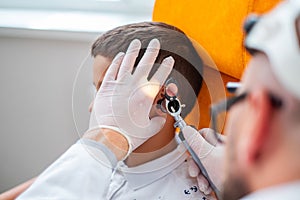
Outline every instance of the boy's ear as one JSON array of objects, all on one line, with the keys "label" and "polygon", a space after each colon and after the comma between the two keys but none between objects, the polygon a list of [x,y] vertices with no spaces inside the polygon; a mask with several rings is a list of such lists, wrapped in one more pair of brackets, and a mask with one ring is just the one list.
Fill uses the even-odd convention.
[{"label": "boy's ear", "polygon": [[243,119],[245,123],[242,131],[243,131],[240,144],[240,160],[246,167],[250,167],[254,165],[260,161],[260,156],[266,152],[264,147],[270,138],[271,136],[269,129],[271,119],[272,109],[270,100],[267,91],[263,90],[258,90],[250,93],[246,100],[247,101],[247,107],[245,113],[246,118]]},{"label": "boy's ear", "polygon": [[161,86],[160,90],[158,91],[160,92],[158,92],[156,97],[160,98],[164,96],[165,92],[165,86],[163,86],[165,85]]}]

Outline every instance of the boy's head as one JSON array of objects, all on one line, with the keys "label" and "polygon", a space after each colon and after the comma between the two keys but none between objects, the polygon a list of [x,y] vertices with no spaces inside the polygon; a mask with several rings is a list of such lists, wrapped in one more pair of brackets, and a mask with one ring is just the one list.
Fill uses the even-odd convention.
[{"label": "boy's head", "polygon": [[[155,63],[160,63],[165,58],[171,55],[175,60],[175,64],[172,73],[169,75],[177,81],[179,97],[182,103],[186,104],[186,106],[181,113],[184,118],[192,109],[196,100],[201,87],[202,77],[201,75],[203,63],[189,39],[182,31],[175,27],[164,23],[154,22],[141,22],[143,23],[138,23],[121,26],[106,32],[97,39],[92,46],[91,52],[93,57],[101,56],[102,58],[99,62],[106,62],[106,66],[115,57],[117,53],[126,51],[130,43],[133,39],[139,39],[142,43],[142,48],[136,61],[135,67],[142,57],[151,39],[156,38],[161,42],[161,49]],[[150,75],[151,77],[156,68],[154,67]]]}]

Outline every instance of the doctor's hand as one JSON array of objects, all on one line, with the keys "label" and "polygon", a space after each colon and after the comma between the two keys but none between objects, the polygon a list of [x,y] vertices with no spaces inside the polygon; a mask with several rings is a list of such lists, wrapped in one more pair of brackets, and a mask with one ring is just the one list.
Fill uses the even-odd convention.
[{"label": "doctor's hand", "polygon": [[106,73],[100,88],[95,98],[90,123],[90,129],[95,128],[100,128],[109,129],[117,132],[126,138],[129,146],[129,153],[135,149],[158,132],[163,126],[165,122],[165,118],[161,116],[157,116],[150,119],[149,115],[154,99],[173,68],[174,63],[174,59],[171,57],[164,59],[152,77],[148,81],[148,76],[153,66],[160,49],[160,42],[156,39],[151,40],[144,55],[137,66],[135,70],[133,68],[141,47],[141,42],[136,39],[131,42],[126,53],[119,53],[113,60]]},{"label": "doctor's hand", "polygon": [[[208,128],[202,129],[199,132],[195,129],[191,127],[186,126],[182,131],[186,140],[191,147],[195,152],[197,154],[209,175],[210,178],[219,190],[222,188],[223,176],[223,166],[224,168],[223,160],[223,156],[225,152],[224,145],[219,144],[216,139],[214,135],[213,130]],[[197,177],[198,186],[201,191],[206,194],[210,194],[212,191],[207,180],[201,173],[198,167],[194,161],[191,159],[187,161],[189,166],[188,170],[191,177]],[[225,136],[219,136],[222,137],[225,139]]]}]

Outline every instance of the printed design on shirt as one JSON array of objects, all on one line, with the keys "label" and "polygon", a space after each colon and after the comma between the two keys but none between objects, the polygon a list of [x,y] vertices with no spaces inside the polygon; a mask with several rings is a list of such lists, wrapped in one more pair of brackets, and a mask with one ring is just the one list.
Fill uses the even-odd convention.
[{"label": "printed design on shirt", "polygon": [[185,195],[190,195],[190,194],[198,192],[199,189],[198,188],[196,185],[193,186],[188,189],[185,189],[184,192]]}]

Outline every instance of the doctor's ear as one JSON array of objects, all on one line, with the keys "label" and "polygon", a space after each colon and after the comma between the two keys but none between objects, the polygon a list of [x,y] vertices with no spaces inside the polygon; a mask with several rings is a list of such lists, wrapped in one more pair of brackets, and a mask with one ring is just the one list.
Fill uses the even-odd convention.
[{"label": "doctor's ear", "polygon": [[242,143],[240,147],[243,152],[241,156],[243,156],[242,160],[243,160],[244,164],[250,167],[256,164],[261,161],[261,157],[267,152],[265,152],[266,148],[264,148],[269,140],[271,136],[270,128],[272,115],[272,107],[269,96],[268,92],[265,90],[258,90],[250,93],[247,98],[247,107],[245,111],[246,113],[247,119],[242,119],[245,121],[243,131],[245,131],[241,139]]}]

